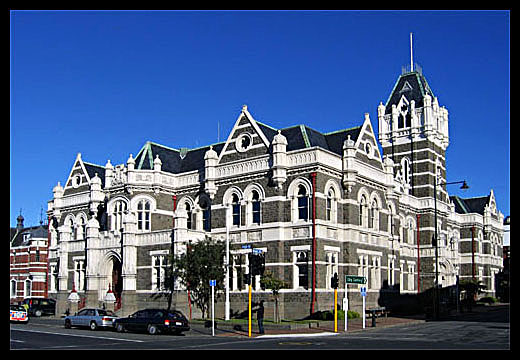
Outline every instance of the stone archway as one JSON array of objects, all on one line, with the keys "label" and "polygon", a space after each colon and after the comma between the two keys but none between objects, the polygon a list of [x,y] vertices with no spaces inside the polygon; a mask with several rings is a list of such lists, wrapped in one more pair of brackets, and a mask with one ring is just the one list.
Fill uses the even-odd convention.
[{"label": "stone archway", "polygon": [[122,267],[120,255],[114,251],[108,251],[103,258],[100,268],[99,293],[99,300],[104,302],[104,298],[110,286],[111,289],[117,300],[121,297],[122,289],[123,291]]}]

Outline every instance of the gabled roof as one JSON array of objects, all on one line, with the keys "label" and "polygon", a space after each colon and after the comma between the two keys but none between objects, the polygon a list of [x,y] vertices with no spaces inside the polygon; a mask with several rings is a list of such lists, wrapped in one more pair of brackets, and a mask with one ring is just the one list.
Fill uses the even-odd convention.
[{"label": "gabled roof", "polygon": [[[342,155],[343,153],[343,144],[349,134],[352,140],[356,142],[362,126],[344,129],[328,133],[322,133],[305,125],[297,125],[286,128],[280,129],[282,135],[286,137],[288,144],[286,150],[290,151],[318,146],[335,153]],[[272,141],[277,132],[278,131],[264,124],[258,123],[260,127],[270,142]]]},{"label": "gabled roof", "polygon": [[[140,150],[135,158],[135,168],[139,170],[153,169],[153,162],[158,154],[162,164],[161,170],[166,172],[175,173],[180,173],[198,170],[203,170],[205,165],[204,157],[210,146],[206,146],[193,149],[189,149],[185,148],[177,149],[147,141]],[[349,135],[353,141],[357,140],[363,125],[355,127],[336,131],[328,133],[323,133],[304,125],[298,125],[280,129],[282,135],[286,137],[288,144],[286,150],[290,151],[318,146],[335,153],[339,155],[343,155],[343,144]],[[257,121],[251,116],[246,107],[244,107],[241,114],[245,114],[265,144],[270,145],[279,130]],[[227,141],[212,144],[213,150],[220,155],[229,141],[234,130],[233,129]],[[234,127],[235,129],[242,118],[240,115]]]},{"label": "gabled roof", "polygon": [[[161,168],[162,171],[173,173],[181,173],[196,170],[204,169],[204,157],[210,146],[206,146],[193,149],[185,149],[187,148],[176,149],[148,141],[141,149],[135,159],[135,168],[141,170],[153,170],[153,162],[157,155],[158,155],[162,163]],[[218,154],[225,143],[212,144],[213,148]]]},{"label": "gabled roof", "polygon": [[17,228],[11,228],[11,247],[24,246],[24,234],[30,234],[30,239],[47,239],[48,233],[48,229],[43,225],[38,225],[40,226],[35,226],[21,229],[20,231],[16,232]]},{"label": "gabled roof", "polygon": [[415,72],[410,72],[400,75],[387,101],[386,105],[385,114],[391,113],[392,105],[396,105],[397,106],[402,96],[405,96],[410,103],[414,99],[416,107],[423,107],[423,97],[428,93],[432,98],[434,97],[433,92],[429,86],[425,78],[421,73],[414,71]]},{"label": "gabled roof", "polygon": [[462,214],[477,213],[482,215],[484,214],[484,210],[490,199],[490,195],[486,195],[488,196],[464,199],[457,196],[450,196],[450,200],[454,203],[456,212]]}]

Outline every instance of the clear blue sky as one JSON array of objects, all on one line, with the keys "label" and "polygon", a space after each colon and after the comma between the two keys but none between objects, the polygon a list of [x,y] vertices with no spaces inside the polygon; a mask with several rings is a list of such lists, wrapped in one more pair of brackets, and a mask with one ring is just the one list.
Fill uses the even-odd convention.
[{"label": "clear blue sky", "polygon": [[217,124],[220,123],[220,140],[226,139],[244,103],[256,119],[277,128],[304,124],[323,132],[361,125],[365,111],[370,114],[373,126],[377,131],[377,105],[385,103],[404,65],[409,64],[409,32],[414,33],[414,61],[420,64],[432,90],[449,112],[450,144],[447,151],[447,181],[467,180],[470,189],[464,192],[453,186],[448,188],[450,193],[464,197],[484,196],[494,189],[498,207],[507,216],[510,210],[510,23],[508,11],[12,11],[10,15],[10,224],[14,227],[21,207],[26,225],[38,225],[42,206],[44,215],[54,187],[59,180],[63,185],[79,151],[84,161],[104,165],[109,158],[114,165],[125,162],[131,152],[135,156],[147,140],[176,148],[203,146],[217,141]]}]

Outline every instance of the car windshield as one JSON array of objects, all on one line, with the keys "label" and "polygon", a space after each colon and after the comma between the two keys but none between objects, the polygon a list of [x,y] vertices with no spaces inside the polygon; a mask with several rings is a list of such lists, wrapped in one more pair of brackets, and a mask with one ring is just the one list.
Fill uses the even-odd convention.
[{"label": "car windshield", "polygon": [[23,306],[15,305],[11,305],[10,308],[10,310],[17,311],[25,311],[25,308]]}]

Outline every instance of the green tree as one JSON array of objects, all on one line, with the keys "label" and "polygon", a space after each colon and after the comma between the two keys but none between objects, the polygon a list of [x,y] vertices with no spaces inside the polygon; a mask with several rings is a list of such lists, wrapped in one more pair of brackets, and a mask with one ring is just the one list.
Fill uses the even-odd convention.
[{"label": "green tree", "polygon": [[218,296],[218,291],[224,289],[224,282],[225,274],[224,263],[225,247],[223,243],[214,241],[210,237],[206,237],[206,239],[193,244],[188,244],[186,253],[171,259],[173,266],[172,276],[178,280],[185,287],[190,290],[191,301],[201,310],[203,318],[209,317],[209,310],[211,294],[211,289],[209,285],[209,280],[216,280],[216,287],[215,291]]},{"label": "green tree", "polygon": [[271,290],[275,301],[275,322],[280,322],[281,318],[280,320],[278,305],[278,300],[279,290],[283,288],[288,288],[288,284],[282,280],[275,278],[271,272],[265,272],[265,274],[261,277],[260,284],[263,290],[266,288]]}]

